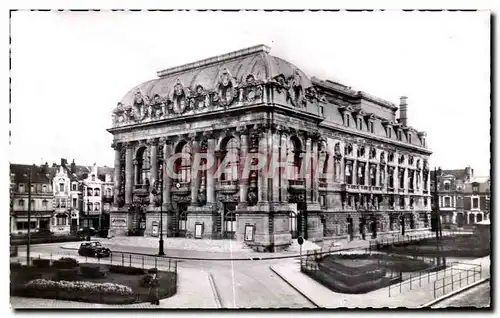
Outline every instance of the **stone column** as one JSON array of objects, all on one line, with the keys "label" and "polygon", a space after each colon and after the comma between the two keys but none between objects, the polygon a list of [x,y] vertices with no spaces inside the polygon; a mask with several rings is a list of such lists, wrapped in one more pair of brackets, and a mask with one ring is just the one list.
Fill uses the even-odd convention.
[{"label": "stone column", "polygon": [[404,169],[403,178],[404,192],[407,193],[408,193],[408,185],[409,173],[409,169],[407,168]]},{"label": "stone column", "polygon": [[279,161],[283,159],[280,156],[280,146],[281,138],[276,128],[271,129],[271,141],[270,150],[271,152],[270,161],[271,159],[270,166],[271,169],[268,178],[271,179],[272,188],[269,192],[271,195],[271,202],[279,202],[280,192],[280,181],[281,175],[280,177],[279,171],[280,171],[278,167],[280,166]]},{"label": "stone column", "polygon": [[354,185],[358,184],[357,171],[357,160],[353,159],[355,160],[352,160],[352,184]]},{"label": "stone column", "polygon": [[207,134],[208,141],[207,142],[207,156],[209,166],[207,170],[206,186],[207,196],[207,204],[211,205],[215,205],[215,182],[214,175],[216,171],[217,167],[217,160],[215,156],[215,151],[216,143],[215,138],[213,134]]},{"label": "stone column", "polygon": [[125,178],[125,204],[129,204],[128,205],[132,203],[132,194],[134,181],[133,160],[133,156],[134,146],[133,144],[129,142],[126,146],[127,147],[126,152]]},{"label": "stone column", "polygon": [[[248,146],[248,130],[244,129],[241,133],[240,140],[240,148],[239,171],[242,171],[239,175],[239,179],[240,197],[239,205],[243,207],[247,205],[247,200],[249,180],[249,171],[250,173],[249,167],[245,166],[247,164]],[[244,172],[247,175],[243,175]]]},{"label": "stone column", "polygon": [[312,190],[313,186],[312,179],[313,179],[312,172],[312,163],[311,165],[312,159],[312,141],[310,137],[306,137],[305,147],[306,151],[303,164],[304,169],[300,169],[305,171],[304,172],[305,182],[306,200],[311,203],[313,199]]},{"label": "stone column", "polygon": [[[266,168],[261,168],[258,172],[258,194],[259,202],[268,202],[268,194],[267,177],[265,172]],[[259,133],[259,154],[267,159],[269,154],[268,150],[268,140],[267,131],[264,130]]]},{"label": "stone column", "polygon": [[164,156],[163,173],[163,208],[166,212],[170,209],[171,205],[171,201],[172,173],[171,169],[173,169],[173,163],[170,163],[169,167],[167,163],[173,152],[172,146],[172,141],[164,137],[160,139],[160,143],[164,143],[163,158]]},{"label": "stone column", "polygon": [[365,184],[363,185],[370,185],[370,165],[368,159],[365,164],[365,168],[364,173]]},{"label": "stone column", "polygon": [[[158,164],[157,155],[158,147],[157,140],[155,139],[151,139],[147,141],[150,148],[151,159],[150,178],[150,185],[151,189],[156,186],[155,182],[159,180],[157,180],[158,172]],[[150,197],[150,202],[153,207],[154,205],[154,201],[155,197],[151,192]]]},{"label": "stone column", "polygon": [[138,163],[137,159],[133,159],[132,164],[133,162],[134,177],[133,181],[134,185],[140,184],[138,182],[139,177],[138,164]]},{"label": "stone column", "polygon": [[380,167],[381,169],[380,165],[376,164],[378,165],[375,165],[375,179],[376,177],[375,184],[376,186],[380,186]]},{"label": "stone column", "polygon": [[280,158],[281,160],[287,162],[282,166],[286,167],[282,171],[280,175],[281,180],[281,184],[280,188],[281,192],[281,202],[288,202],[288,173],[289,169],[288,164],[288,139],[287,132],[284,128],[281,132],[281,147]]},{"label": "stone column", "polygon": [[191,174],[191,206],[198,206],[198,197],[199,183],[198,181],[200,180],[199,175],[199,170],[200,169],[196,168],[198,170],[193,169],[195,166],[195,164],[198,168],[200,164],[201,163],[193,161],[197,158],[197,153],[199,153],[199,141],[194,138],[193,137],[192,144],[192,151]]},{"label": "stone column", "polygon": [[318,163],[319,159],[318,152],[318,136],[315,137],[315,138],[311,140],[311,151],[312,155],[311,160],[311,170],[310,168],[311,176],[312,198],[311,198],[313,202],[319,202],[319,172],[321,171],[322,173],[322,167],[320,167]]},{"label": "stone column", "polygon": [[118,208],[118,203],[120,187],[122,181],[120,179],[121,176],[120,171],[121,170],[120,163],[120,154],[121,148],[123,145],[116,142],[115,141],[112,145],[115,151],[114,168],[114,190],[113,205]]},{"label": "stone column", "polygon": [[398,166],[394,166],[393,174],[393,178],[394,182],[393,181],[394,187],[394,193],[397,194],[399,190],[399,170]]}]

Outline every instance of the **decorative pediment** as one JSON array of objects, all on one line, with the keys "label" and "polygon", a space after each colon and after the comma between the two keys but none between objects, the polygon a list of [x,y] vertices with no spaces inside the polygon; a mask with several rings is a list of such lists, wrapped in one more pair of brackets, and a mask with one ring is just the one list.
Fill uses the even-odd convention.
[{"label": "decorative pediment", "polygon": [[355,111],[355,109],[350,105],[343,105],[338,107],[340,111],[344,113],[345,112],[349,112],[351,113]]},{"label": "decorative pediment", "polygon": [[382,123],[382,125],[387,126],[393,126],[395,125],[393,121],[385,120],[383,120]]},{"label": "decorative pediment", "polygon": [[372,113],[366,113],[365,116],[366,120],[370,121],[374,121],[376,118],[376,116]]}]

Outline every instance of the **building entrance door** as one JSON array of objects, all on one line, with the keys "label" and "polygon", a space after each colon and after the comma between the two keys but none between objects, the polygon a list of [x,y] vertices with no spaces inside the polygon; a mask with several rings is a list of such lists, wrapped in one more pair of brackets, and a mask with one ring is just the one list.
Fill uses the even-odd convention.
[{"label": "building entrance door", "polygon": [[49,230],[50,228],[50,219],[40,219],[39,224],[39,229],[42,230]]},{"label": "building entrance door", "polygon": [[235,234],[237,230],[236,218],[235,211],[236,207],[236,203],[230,202],[228,203],[224,203],[224,211],[223,209],[224,217],[223,225],[224,233],[224,238],[229,239],[233,239],[235,238]]}]

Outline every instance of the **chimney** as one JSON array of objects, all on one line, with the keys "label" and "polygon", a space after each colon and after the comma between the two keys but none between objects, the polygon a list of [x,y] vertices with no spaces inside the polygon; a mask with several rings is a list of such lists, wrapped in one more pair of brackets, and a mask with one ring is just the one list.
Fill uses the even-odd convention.
[{"label": "chimney", "polygon": [[473,169],[469,166],[467,167],[466,168],[466,180],[469,181],[472,179],[473,175]]},{"label": "chimney", "polygon": [[61,166],[65,167],[67,164],[67,160],[65,158],[61,158]]},{"label": "chimney", "polygon": [[407,105],[407,97],[405,96],[401,96],[400,99],[400,122],[403,126],[408,126],[408,122]]},{"label": "chimney", "polygon": [[74,159],[73,160],[71,164],[71,173],[76,173],[76,165]]}]

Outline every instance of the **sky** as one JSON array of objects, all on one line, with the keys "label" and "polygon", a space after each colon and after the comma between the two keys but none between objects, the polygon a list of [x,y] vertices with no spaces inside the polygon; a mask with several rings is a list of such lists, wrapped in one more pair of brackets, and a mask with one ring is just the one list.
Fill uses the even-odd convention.
[{"label": "sky", "polygon": [[111,112],[118,102],[132,87],[156,77],[156,71],[259,44],[270,45],[272,54],[293,63],[311,77],[335,80],[398,104],[400,95],[408,96],[408,125],[427,133],[427,145],[432,150],[431,167],[440,166],[444,169],[462,169],[470,165],[477,175],[489,175],[490,149],[490,19],[489,12],[297,12],[99,12],[40,12],[21,11],[11,13],[11,142],[8,159],[13,163],[59,162],[61,157],[83,165],[113,165],[112,135],[105,130],[112,125]]}]

